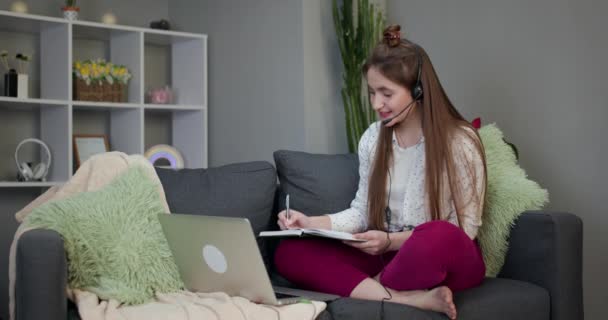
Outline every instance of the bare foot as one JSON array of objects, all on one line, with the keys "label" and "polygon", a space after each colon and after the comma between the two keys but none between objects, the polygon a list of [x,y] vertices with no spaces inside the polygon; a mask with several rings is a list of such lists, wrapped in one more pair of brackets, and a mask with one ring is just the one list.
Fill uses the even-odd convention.
[{"label": "bare foot", "polygon": [[409,305],[423,309],[444,313],[451,319],[456,319],[457,311],[454,303],[453,302],[453,296],[451,291],[447,286],[443,286],[427,291],[394,292],[393,296],[397,298],[392,301]]},{"label": "bare foot", "polygon": [[445,286],[440,286],[442,287],[435,288],[429,291],[425,292],[425,294],[420,297],[423,303],[422,308],[444,313],[451,319],[456,319],[456,314],[457,314],[455,305],[453,301],[453,296],[452,292],[449,288]]}]

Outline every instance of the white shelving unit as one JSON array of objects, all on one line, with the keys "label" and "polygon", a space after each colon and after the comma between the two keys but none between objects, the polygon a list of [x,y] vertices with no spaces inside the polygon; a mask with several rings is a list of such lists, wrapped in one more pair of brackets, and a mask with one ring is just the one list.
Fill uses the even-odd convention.
[{"label": "white shelving unit", "polygon": [[[0,10],[0,33],[13,33],[36,39],[38,52],[34,52],[35,63],[39,74],[39,78],[30,77],[30,86],[40,90],[30,90],[31,98],[23,99],[0,97],[0,119],[26,111],[33,119],[35,136],[48,144],[52,152],[53,162],[46,182],[28,182],[4,181],[15,177],[0,177],[0,187],[47,187],[63,183],[71,177],[74,169],[72,143],[73,134],[91,133],[108,135],[110,149],[132,154],[143,154],[147,146],[162,143],[173,145],[181,152],[187,168],[207,167],[208,134],[207,75],[207,35],[78,21],[70,21],[58,18],[10,12]],[[128,87],[128,102],[122,103],[76,101],[72,99],[72,61],[102,58],[127,67],[133,75]],[[175,91],[173,105],[146,104],[145,91],[153,85],[149,75],[155,72],[146,68],[159,68],[161,74],[166,74],[165,83]],[[21,140],[21,136],[7,142],[4,136],[0,151],[5,154],[3,165],[14,165],[14,161],[6,160],[13,157],[14,148]],[[166,52],[165,65],[145,64],[150,52]],[[149,123],[161,123],[162,129],[151,127]],[[156,131],[166,132],[162,138],[155,135]]]}]

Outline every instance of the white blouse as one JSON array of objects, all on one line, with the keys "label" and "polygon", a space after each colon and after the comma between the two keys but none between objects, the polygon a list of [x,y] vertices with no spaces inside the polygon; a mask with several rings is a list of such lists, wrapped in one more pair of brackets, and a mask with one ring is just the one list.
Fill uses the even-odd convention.
[{"label": "white blouse", "polygon": [[[431,220],[428,208],[428,197],[425,192],[425,141],[423,136],[416,145],[405,148],[399,146],[393,133],[393,148],[394,164],[390,171],[390,180],[387,178],[387,188],[390,192],[389,206],[392,212],[391,223],[388,229],[391,233],[409,229]],[[373,161],[381,122],[376,122],[365,131],[359,143],[359,183],[358,190],[350,208],[330,215],[332,230],[354,233],[362,232],[368,230],[368,218],[367,205],[369,178],[369,171]],[[465,199],[484,199],[484,171],[482,158],[475,149],[473,141],[464,132],[454,136],[454,146],[453,150],[455,155],[458,181],[463,184],[461,190]],[[483,206],[482,201],[468,201],[461,210],[461,218],[463,225],[463,229],[472,240],[476,237],[478,229],[481,225],[481,218]],[[443,186],[444,202],[441,206],[444,219],[458,226],[459,225],[449,186]],[[475,171],[474,175],[467,173],[467,162],[472,163]],[[477,179],[475,185],[477,190],[472,190],[473,179]],[[447,181],[447,173],[444,173],[444,181]]]}]

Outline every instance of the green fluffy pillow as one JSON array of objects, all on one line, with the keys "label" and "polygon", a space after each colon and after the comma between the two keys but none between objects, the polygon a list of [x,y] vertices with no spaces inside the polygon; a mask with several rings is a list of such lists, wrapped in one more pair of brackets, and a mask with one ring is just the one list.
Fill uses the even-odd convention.
[{"label": "green fluffy pillow", "polygon": [[512,227],[515,221],[524,211],[541,209],[548,201],[548,192],[533,181],[529,179],[523,169],[518,165],[512,148],[503,141],[503,134],[493,123],[479,129],[479,133],[485,149],[487,165],[487,178],[486,203],[478,238],[482,250],[485,263],[487,276],[495,277],[503,266],[508,247],[508,238]]},{"label": "green fluffy pillow", "polygon": [[80,193],[68,198],[47,203],[34,210],[27,218],[25,222],[28,226],[54,230],[62,235],[68,259],[68,281],[71,288],[78,288],[93,292],[103,299],[113,299],[126,304],[138,304],[151,301],[156,292],[173,292],[184,288],[157,215],[164,211],[158,191],[158,185],[149,178],[141,167],[137,166],[129,169],[98,191]]}]

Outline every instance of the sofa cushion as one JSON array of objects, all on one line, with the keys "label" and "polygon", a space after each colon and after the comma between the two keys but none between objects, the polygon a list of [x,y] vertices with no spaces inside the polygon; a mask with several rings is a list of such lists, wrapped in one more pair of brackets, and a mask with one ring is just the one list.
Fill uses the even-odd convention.
[{"label": "sofa cushion", "polygon": [[548,192],[535,182],[528,178],[524,170],[519,166],[512,148],[504,141],[502,132],[494,123],[483,127],[478,131],[483,143],[486,155],[487,169],[487,186],[485,208],[482,218],[483,222],[477,238],[482,249],[487,276],[496,276],[502,267],[509,245],[508,238],[512,227],[515,221],[524,211],[541,209],[548,200]]},{"label": "sofa cushion", "polygon": [[[455,298],[458,314],[458,319],[477,320],[525,319],[530,320],[550,320],[550,301],[548,293],[545,289],[529,283],[514,280],[494,278],[486,278],[481,286],[471,289],[456,293]],[[335,320],[346,319],[380,319],[380,302],[346,298],[342,298],[329,304],[327,309]],[[435,312],[422,310],[417,308],[391,303],[385,303],[384,319],[447,319],[444,315]]]},{"label": "sofa cushion", "polygon": [[279,150],[274,153],[274,158],[280,183],[279,202],[279,210],[284,209],[284,199],[286,194],[290,194],[290,207],[309,215],[318,215],[336,212],[347,209],[354,198],[358,187],[358,159],[356,154],[344,154],[334,155],[316,154],[294,151]]},{"label": "sofa cushion", "polygon": [[455,295],[455,301],[460,319],[469,319],[473,320],[490,319],[508,319],[547,320],[551,319],[549,292],[545,289],[532,283],[509,279],[493,278],[486,278],[481,286],[460,292]]},{"label": "sofa cushion", "polygon": [[61,199],[50,201],[33,210],[24,221],[24,227],[51,229],[58,232],[63,238],[68,261],[68,283],[71,288],[84,289],[96,294],[102,300],[114,299],[120,303],[131,304],[139,304],[153,300],[155,292],[173,292],[184,288],[157,216],[166,211],[158,192],[159,182],[152,179],[142,166],[132,166],[99,190],[83,192]]},{"label": "sofa cushion", "polygon": [[[207,169],[185,169],[177,170],[161,168],[156,169],[164,189],[171,213],[194,214],[231,217],[245,217],[250,221],[255,234],[267,229],[270,222],[276,186],[276,172],[271,163],[259,161],[233,164]],[[258,240],[261,251],[267,265],[268,260],[265,241]]]}]

